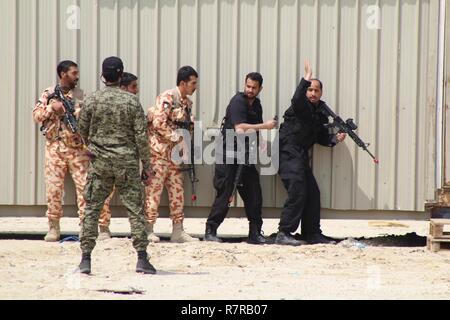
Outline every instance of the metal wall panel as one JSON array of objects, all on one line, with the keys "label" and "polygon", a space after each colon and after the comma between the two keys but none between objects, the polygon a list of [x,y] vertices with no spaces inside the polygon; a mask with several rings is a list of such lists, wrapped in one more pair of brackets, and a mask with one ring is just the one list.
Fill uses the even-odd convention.
[{"label": "metal wall panel", "polygon": [[443,165],[442,163],[444,185],[446,188],[450,187],[450,107],[449,109],[450,103],[450,19],[450,6],[447,2],[446,7],[445,40],[444,72],[444,83],[440,83],[444,88],[444,103],[443,118],[444,124],[443,131],[444,129],[443,149]]},{"label": "metal wall panel", "polygon": [[0,132],[2,139],[1,147],[2,153],[0,167],[0,202],[3,204],[12,205],[16,204],[15,198],[16,190],[16,176],[17,164],[15,163],[16,155],[16,114],[17,98],[16,94],[17,80],[15,76],[17,73],[17,58],[16,54],[17,50],[17,5],[11,5],[11,2],[4,1],[0,1],[0,11],[6,13],[4,17],[0,21],[0,39],[2,42],[0,49],[0,58],[2,69],[6,76],[1,80],[0,91],[0,95],[3,97],[2,102],[2,117],[0,117]]},{"label": "metal wall panel", "polygon": [[[4,112],[0,119],[2,152],[0,175],[1,186],[0,205],[45,205],[45,189],[43,171],[43,139],[31,118],[31,108],[42,90],[56,81],[55,69],[58,61],[70,58],[79,62],[81,74],[80,85],[86,94],[101,87],[100,72],[102,59],[111,55],[121,55],[128,71],[138,74],[141,88],[140,99],[145,110],[153,103],[158,92],[175,86],[176,70],[183,65],[193,65],[200,72],[200,88],[194,97],[196,118],[203,121],[204,127],[218,127],[232,94],[243,88],[244,76],[251,71],[260,71],[264,77],[264,89],[261,95],[265,120],[283,114],[303,73],[303,58],[311,59],[315,75],[324,81],[324,100],[345,118],[353,117],[360,126],[358,132],[380,158],[378,167],[350,140],[332,150],[317,146],[314,151],[314,171],[321,189],[323,207],[342,210],[386,210],[423,211],[424,200],[434,197],[434,168],[437,34],[439,9],[437,0],[240,0],[35,0],[0,0],[0,9],[4,13],[0,23],[2,69],[7,73],[0,86]],[[278,177],[262,177],[264,207],[282,207],[286,193]],[[198,169],[200,178],[198,206],[210,206],[214,197],[212,182],[213,167],[205,166]],[[71,204],[75,202],[73,183],[67,179],[65,202]],[[380,9],[380,28],[369,28],[375,7]],[[187,196],[191,192],[187,182]]]},{"label": "metal wall panel", "polygon": [[[439,172],[437,165],[437,151],[436,144],[439,137],[436,133],[439,127],[438,120],[437,104],[439,100],[438,97],[438,73],[436,69],[439,69],[439,51],[441,50],[439,47],[439,38],[436,42],[436,34],[439,34],[439,25],[437,30],[430,25],[428,32],[428,46],[427,63],[428,61],[426,76],[427,89],[424,92],[426,100],[426,111],[427,111],[425,139],[426,143],[425,152],[426,159],[425,182],[425,190],[427,202],[436,202],[437,196],[436,188],[439,188],[441,184],[440,178],[437,177]],[[438,1],[433,1],[429,9],[430,17],[439,16],[440,12]],[[433,159],[429,159],[431,154]]]}]

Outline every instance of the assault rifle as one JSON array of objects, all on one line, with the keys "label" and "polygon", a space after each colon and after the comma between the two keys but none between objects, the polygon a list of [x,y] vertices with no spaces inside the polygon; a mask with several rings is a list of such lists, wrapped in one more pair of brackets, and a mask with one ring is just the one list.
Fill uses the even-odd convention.
[{"label": "assault rifle", "polygon": [[379,160],[368,150],[369,144],[364,142],[354,131],[358,129],[357,123],[355,124],[353,119],[349,119],[345,121],[339,116],[330,109],[326,104],[321,104],[322,113],[329,117],[333,118],[333,122],[325,126],[328,128],[337,128],[339,133],[345,133],[361,148],[369,154],[372,158],[375,164],[379,164]]},{"label": "assault rifle", "polygon": [[228,206],[231,207],[231,206],[234,201],[236,195],[237,189],[240,186],[242,186],[241,182],[241,178],[242,174],[245,164],[238,164],[236,171],[235,178],[233,184],[233,190],[231,195],[228,201]]},{"label": "assault rifle", "polygon": [[75,110],[75,106],[73,101],[66,99],[59,85],[58,84],[55,88],[54,92],[50,95],[49,96],[47,101],[49,101],[53,99],[59,100],[63,105],[64,111],[64,117],[63,115],[64,122],[69,129],[72,133],[76,133],[78,131],[77,122],[75,115],[74,116]]},{"label": "assault rifle", "polygon": [[[194,204],[197,200],[196,189],[196,185],[199,181],[196,175],[196,171],[194,162],[195,156],[195,148],[194,144],[193,137],[191,137],[190,152],[190,162],[186,167],[181,169],[181,171],[188,172],[189,179],[191,184],[191,200]],[[175,121],[174,123],[180,128],[191,131],[193,128],[194,124],[191,120],[191,109],[186,107],[187,121]]]},{"label": "assault rifle", "polygon": [[[241,179],[242,174],[243,170],[246,165],[247,164],[238,164],[236,171],[235,178],[233,184],[233,190],[231,195],[228,201],[228,206],[231,207],[231,206],[234,201],[236,195],[237,189],[240,186],[242,186]],[[278,117],[276,114],[275,116],[273,119],[273,120],[278,121]]]}]

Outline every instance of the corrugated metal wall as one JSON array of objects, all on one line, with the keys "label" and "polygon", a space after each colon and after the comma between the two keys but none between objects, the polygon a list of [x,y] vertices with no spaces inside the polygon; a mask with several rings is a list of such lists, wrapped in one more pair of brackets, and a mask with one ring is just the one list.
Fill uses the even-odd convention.
[{"label": "corrugated metal wall", "polygon": [[[0,121],[2,156],[0,162],[0,205],[29,205],[44,204],[43,147],[44,141],[31,117],[32,107],[41,90],[56,82],[56,63],[65,58],[79,62],[81,74],[80,85],[87,93],[100,87],[99,74],[102,59],[111,55],[122,56],[127,70],[140,76],[141,102],[146,108],[153,102],[158,92],[174,86],[177,68],[186,64],[194,66],[200,72],[200,88],[194,97],[197,117],[208,127],[218,126],[231,96],[243,87],[244,74],[257,70],[263,74],[265,82],[261,97],[266,120],[285,111],[303,71],[303,58],[310,57],[316,75],[324,81],[324,100],[344,117],[353,117],[361,127],[358,132],[364,140],[372,143],[371,149],[379,156],[381,163],[376,168],[369,157],[349,141],[332,151],[317,147],[314,153],[314,170],[322,191],[323,207],[338,209],[423,211],[424,200],[434,198],[434,120],[436,89],[436,63],[438,16],[438,0],[392,0],[365,1],[349,0],[162,0],[158,1],[130,0],[0,0],[1,69],[6,76],[1,79],[2,114]],[[282,206],[286,195],[277,177],[263,177],[264,203],[266,207]],[[199,206],[210,206],[214,196],[211,182],[213,169],[206,167],[200,169]],[[75,203],[72,183],[66,189],[66,203]],[[372,6],[380,8],[380,29],[372,29],[376,16]],[[79,21],[79,29],[72,30],[67,26],[76,26]]]},{"label": "corrugated metal wall", "polygon": [[446,9],[446,15],[445,36],[445,47],[444,66],[445,64],[444,73],[444,83],[442,84],[444,87],[444,111],[443,116],[444,120],[444,142],[443,163],[444,187],[450,187],[450,107],[449,109],[450,103],[450,19],[450,6],[447,2]]}]

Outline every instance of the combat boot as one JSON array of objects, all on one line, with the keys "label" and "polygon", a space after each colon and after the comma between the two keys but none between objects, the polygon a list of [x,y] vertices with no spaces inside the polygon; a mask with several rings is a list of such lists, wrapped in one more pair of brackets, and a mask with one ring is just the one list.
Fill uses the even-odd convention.
[{"label": "combat boot", "polygon": [[59,219],[49,219],[49,230],[44,239],[47,242],[56,242],[60,240],[60,223]]},{"label": "combat boot", "polygon": [[160,238],[154,233],[154,224],[151,224],[146,222],[145,227],[146,227],[147,237],[148,241],[152,243],[156,243],[160,242]]},{"label": "combat boot", "polygon": [[266,239],[262,234],[261,228],[262,226],[261,224],[254,222],[250,222],[249,227],[248,243],[251,244],[261,245],[262,244],[267,244],[267,240]]},{"label": "combat boot", "polygon": [[204,241],[213,242],[217,242],[219,243],[224,242],[219,238],[217,236],[217,227],[209,224],[206,224],[205,234]]},{"label": "combat boot", "polygon": [[79,266],[80,273],[86,274],[90,274],[91,272],[91,254],[89,253],[83,253],[82,255],[82,259]]},{"label": "combat boot", "polygon": [[156,269],[150,263],[148,259],[148,256],[146,251],[139,251],[138,254],[138,259],[136,269],[137,274],[138,273],[151,274],[156,274]]},{"label": "combat boot", "polygon": [[279,245],[283,245],[298,246],[302,245],[304,243],[301,241],[295,240],[291,235],[290,233],[286,233],[282,231],[279,231],[276,238],[275,243],[275,244]]},{"label": "combat boot", "polygon": [[320,233],[316,233],[312,234],[309,234],[305,235],[305,239],[307,243],[311,245],[322,244],[336,244],[336,242],[330,238],[327,237]]},{"label": "combat boot", "polygon": [[173,229],[170,241],[173,242],[177,243],[194,242],[199,241],[199,239],[197,238],[192,237],[185,232],[183,227],[183,223],[173,223]]},{"label": "combat boot", "polygon": [[110,230],[108,226],[99,226],[99,231],[98,240],[100,241],[104,240],[111,239],[111,234]]}]

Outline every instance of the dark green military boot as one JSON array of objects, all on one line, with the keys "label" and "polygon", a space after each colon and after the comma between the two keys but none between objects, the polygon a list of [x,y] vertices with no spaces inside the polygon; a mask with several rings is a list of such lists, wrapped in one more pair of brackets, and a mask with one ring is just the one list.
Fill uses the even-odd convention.
[{"label": "dark green military boot", "polygon": [[91,272],[91,257],[90,253],[83,253],[82,255],[82,259],[79,266],[80,273],[86,274],[90,274]]},{"label": "dark green military boot", "polygon": [[138,273],[151,274],[156,274],[157,271],[156,270],[150,263],[148,259],[148,256],[146,251],[142,251],[138,252],[138,259],[136,269],[137,274]]}]

